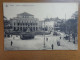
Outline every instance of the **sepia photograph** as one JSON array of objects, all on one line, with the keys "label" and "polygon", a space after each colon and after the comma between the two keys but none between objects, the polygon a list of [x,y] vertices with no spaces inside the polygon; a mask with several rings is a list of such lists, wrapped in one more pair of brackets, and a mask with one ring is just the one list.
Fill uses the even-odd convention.
[{"label": "sepia photograph", "polygon": [[4,48],[5,52],[7,50],[78,50],[78,3],[3,3],[3,12],[4,28]]}]

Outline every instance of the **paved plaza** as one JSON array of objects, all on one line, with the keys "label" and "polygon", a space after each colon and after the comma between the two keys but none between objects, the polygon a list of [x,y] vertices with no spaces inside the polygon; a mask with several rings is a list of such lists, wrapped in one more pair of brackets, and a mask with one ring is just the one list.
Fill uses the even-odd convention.
[{"label": "paved plaza", "polygon": [[[77,50],[78,46],[77,48],[78,45],[77,44],[73,44],[72,39],[70,43],[67,39],[66,41],[63,37],[66,35],[63,33],[59,33],[62,34],[59,36],[54,36],[52,35],[53,34],[45,35],[45,48],[44,45],[44,35],[36,35],[34,39],[22,40],[21,41],[20,36],[13,35],[13,36],[9,38],[5,38],[4,40],[4,44],[5,48],[3,49],[8,50],[52,50],[52,43],[53,45],[53,50]],[[57,45],[57,41],[60,41],[60,46]],[[13,43],[11,47],[11,40]],[[46,39],[47,37],[48,39],[47,41]],[[60,36],[61,36],[61,40],[60,37]],[[14,39],[13,40],[13,38],[14,38]]]}]

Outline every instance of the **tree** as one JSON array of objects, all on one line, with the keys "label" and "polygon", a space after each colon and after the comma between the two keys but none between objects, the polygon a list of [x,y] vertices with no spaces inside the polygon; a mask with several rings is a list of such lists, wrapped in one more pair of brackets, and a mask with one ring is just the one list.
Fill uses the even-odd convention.
[{"label": "tree", "polygon": [[67,20],[67,21],[61,24],[60,26],[60,30],[63,32],[64,32],[69,35],[69,42],[70,40],[70,35],[71,33],[74,40],[74,44],[75,42],[75,37],[77,37],[77,30],[78,18],[78,12],[76,11],[72,16],[72,18]]}]

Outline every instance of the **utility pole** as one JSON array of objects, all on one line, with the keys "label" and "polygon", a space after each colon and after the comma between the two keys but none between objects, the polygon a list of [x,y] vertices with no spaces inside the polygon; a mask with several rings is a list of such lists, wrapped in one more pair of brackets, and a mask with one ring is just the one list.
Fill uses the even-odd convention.
[{"label": "utility pole", "polygon": [[[66,21],[66,12],[65,14],[65,23]],[[66,34],[67,32],[67,23],[66,25]]]},{"label": "utility pole", "polygon": [[44,49],[45,47],[45,20],[44,22]]}]

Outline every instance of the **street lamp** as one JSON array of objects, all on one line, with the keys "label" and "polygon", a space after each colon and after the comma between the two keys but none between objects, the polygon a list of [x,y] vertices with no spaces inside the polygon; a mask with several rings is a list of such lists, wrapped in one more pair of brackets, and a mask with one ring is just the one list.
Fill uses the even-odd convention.
[{"label": "street lamp", "polygon": [[45,44],[45,20],[44,23],[44,49],[46,47]]},{"label": "street lamp", "polygon": [[[66,34],[67,32],[67,23],[66,25]],[[66,21],[66,13],[65,15],[65,23]]]}]

